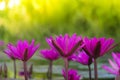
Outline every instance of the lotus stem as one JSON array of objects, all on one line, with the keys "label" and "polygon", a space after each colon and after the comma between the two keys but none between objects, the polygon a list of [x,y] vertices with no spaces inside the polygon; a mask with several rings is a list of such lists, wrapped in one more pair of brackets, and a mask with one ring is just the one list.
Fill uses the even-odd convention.
[{"label": "lotus stem", "polygon": [[33,65],[32,63],[29,69],[29,79],[33,78],[32,77],[33,71]]},{"label": "lotus stem", "polygon": [[48,80],[49,78],[49,68],[48,66],[48,70],[46,74]]},{"label": "lotus stem", "polygon": [[118,74],[115,78],[115,80],[119,80],[120,78],[120,76]]},{"label": "lotus stem", "polygon": [[52,67],[53,61],[50,61],[48,69],[47,76],[48,80],[52,80]]},{"label": "lotus stem", "polygon": [[94,74],[95,80],[98,80],[98,76],[97,67],[97,62],[95,58],[94,60]]},{"label": "lotus stem", "polygon": [[49,70],[49,80],[52,80],[52,63],[54,62],[50,61]]},{"label": "lotus stem", "polygon": [[68,65],[68,59],[66,58],[64,58],[65,66],[65,72],[66,76],[65,80],[68,80],[68,67],[69,63]]},{"label": "lotus stem", "polygon": [[6,63],[4,63],[4,78],[7,78],[8,76],[8,69]]},{"label": "lotus stem", "polygon": [[0,67],[0,80],[2,80],[2,64]]},{"label": "lotus stem", "polygon": [[16,71],[17,73],[16,68],[16,60],[13,60],[14,64],[14,79],[16,79]]},{"label": "lotus stem", "polygon": [[90,65],[88,65],[89,73],[89,80],[92,80],[91,75],[91,69]]},{"label": "lotus stem", "polygon": [[28,80],[27,69],[26,61],[23,61],[24,69],[24,74],[25,80]]}]

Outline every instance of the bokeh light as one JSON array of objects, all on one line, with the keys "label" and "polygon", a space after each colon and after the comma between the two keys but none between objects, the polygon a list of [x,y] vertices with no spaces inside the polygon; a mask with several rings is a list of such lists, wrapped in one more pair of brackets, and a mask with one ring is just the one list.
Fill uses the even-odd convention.
[{"label": "bokeh light", "polygon": [[5,8],[5,2],[3,1],[1,2],[0,3],[0,10],[4,10]]},{"label": "bokeh light", "polygon": [[0,1],[0,10],[5,10],[5,8],[6,8],[10,9],[19,5],[20,5],[20,0],[4,0]]},{"label": "bokeh light", "polygon": [[16,6],[20,5],[20,0],[10,0],[8,3],[8,7],[10,8],[14,8],[12,7]]}]

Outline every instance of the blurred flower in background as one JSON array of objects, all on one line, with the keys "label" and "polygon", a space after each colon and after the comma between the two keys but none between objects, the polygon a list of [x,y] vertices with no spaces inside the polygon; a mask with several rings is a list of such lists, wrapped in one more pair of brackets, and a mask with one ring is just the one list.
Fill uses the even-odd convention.
[{"label": "blurred flower in background", "polygon": [[53,61],[59,59],[60,56],[59,53],[52,49],[42,49],[44,50],[40,50],[40,55],[41,57],[46,59],[49,60]]},{"label": "blurred flower in background", "polygon": [[4,44],[4,41],[0,41],[0,46],[4,46],[5,42]]},{"label": "blurred flower in background", "polygon": [[120,55],[120,53],[114,53],[113,51],[112,56],[114,61],[113,61],[110,59],[108,60],[111,67],[107,66],[108,65],[103,65],[102,68],[108,72],[115,75],[119,75],[120,77],[120,57],[117,55]]},{"label": "blurred flower in background", "polygon": [[[69,69],[68,74],[68,80],[81,80],[81,75],[78,74],[77,70],[71,69]],[[65,78],[66,77],[65,70],[63,68],[62,74],[64,77]]]},{"label": "blurred flower in background", "polygon": [[78,51],[78,54],[77,54],[72,57],[72,60],[79,63],[84,65],[88,65],[92,64],[93,61],[92,58],[87,55],[83,49],[82,51]]}]

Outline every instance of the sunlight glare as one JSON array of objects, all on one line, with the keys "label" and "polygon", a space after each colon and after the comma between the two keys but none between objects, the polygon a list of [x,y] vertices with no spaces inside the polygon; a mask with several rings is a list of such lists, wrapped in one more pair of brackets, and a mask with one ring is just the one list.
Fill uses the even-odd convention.
[{"label": "sunlight glare", "polygon": [[8,4],[9,9],[10,8],[14,8],[12,7],[17,6],[20,4],[20,0],[10,0]]},{"label": "sunlight glare", "polygon": [[4,10],[5,8],[5,2],[1,1],[3,2],[0,2],[0,10]]}]

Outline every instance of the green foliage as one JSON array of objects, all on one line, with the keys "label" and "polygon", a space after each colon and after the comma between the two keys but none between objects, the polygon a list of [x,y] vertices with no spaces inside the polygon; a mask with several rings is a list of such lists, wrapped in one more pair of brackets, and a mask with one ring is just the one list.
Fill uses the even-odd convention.
[{"label": "green foliage", "polygon": [[34,38],[35,39],[39,42],[40,41],[41,42],[42,40],[42,44],[45,45],[45,37],[54,36],[58,34],[62,34],[69,33],[69,34],[76,33],[85,36],[93,37],[94,36],[100,37],[103,36],[109,37],[113,37],[117,39],[120,37],[119,33],[120,31],[120,1],[118,0],[20,0],[20,5],[14,7],[9,9],[9,7],[6,7],[5,10],[0,11],[0,39],[2,39],[8,41],[15,41],[18,39],[26,39],[30,40]]}]

